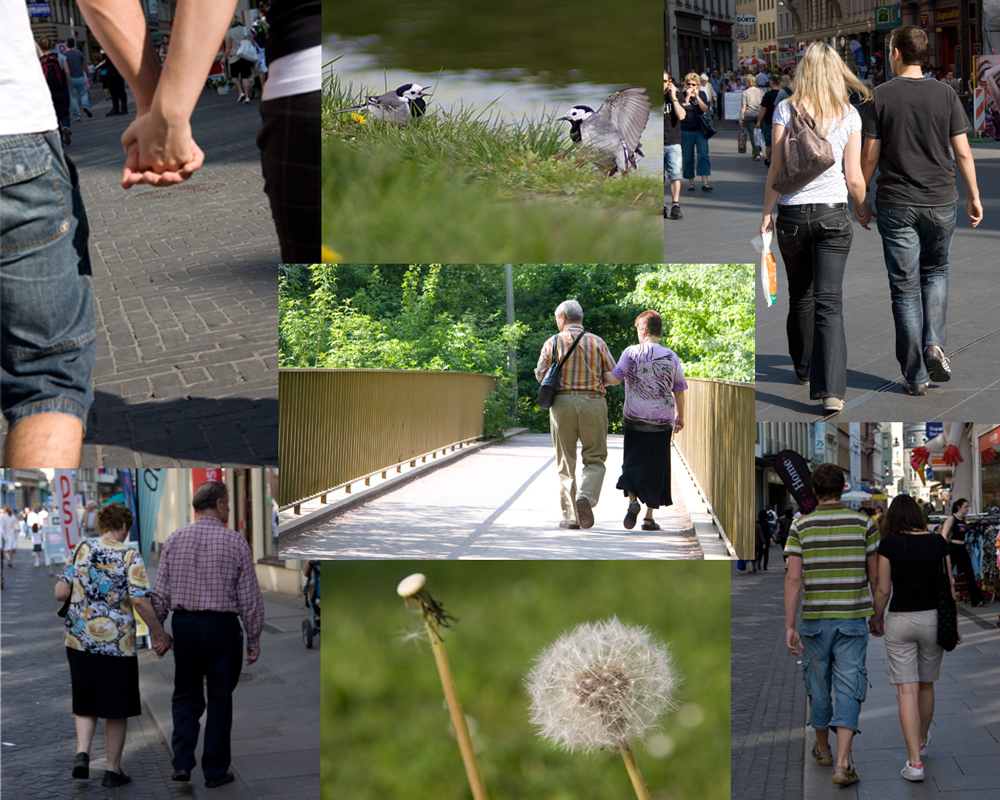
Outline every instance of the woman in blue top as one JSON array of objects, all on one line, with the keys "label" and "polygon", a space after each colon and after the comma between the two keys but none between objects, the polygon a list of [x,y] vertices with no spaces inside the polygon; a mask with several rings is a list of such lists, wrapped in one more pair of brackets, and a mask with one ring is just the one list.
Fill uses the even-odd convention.
[{"label": "woman in blue top", "polygon": [[603,373],[605,385],[616,385],[624,380],[626,385],[626,396],[623,410],[624,450],[622,473],[616,486],[631,500],[623,523],[626,530],[634,528],[640,509],[640,501],[648,507],[641,529],[649,532],[661,529],[653,519],[653,511],[660,506],[672,504],[670,488],[670,441],[672,432],[683,428],[683,393],[687,387],[677,355],[659,343],[663,320],[658,312],[647,309],[634,320],[640,344],[626,348],[613,371]]}]

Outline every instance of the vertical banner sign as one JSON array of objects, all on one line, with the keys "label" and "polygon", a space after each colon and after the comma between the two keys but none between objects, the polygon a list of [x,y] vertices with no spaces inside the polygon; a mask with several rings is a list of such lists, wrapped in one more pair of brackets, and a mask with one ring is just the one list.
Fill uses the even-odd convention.
[{"label": "vertical banner sign", "polygon": [[156,532],[158,514],[163,491],[165,469],[138,469],[137,485],[139,502],[139,536],[140,552],[144,561],[148,562],[149,551]]},{"label": "vertical banner sign", "polygon": [[192,490],[196,490],[201,484],[210,481],[224,483],[224,472],[222,468],[214,468],[200,469],[191,469],[192,485]]},{"label": "vertical banner sign", "polygon": [[77,544],[79,538],[72,469],[55,469],[55,494],[58,506],[62,536],[65,540],[68,552]]},{"label": "vertical banner sign", "polygon": [[974,119],[975,123],[974,127],[976,134],[981,136],[985,130],[986,112],[986,91],[982,86],[974,88]]},{"label": "vertical banner sign", "polygon": [[774,468],[775,472],[781,479],[803,513],[808,514],[815,510],[818,505],[818,501],[811,487],[810,480],[810,471],[803,457],[797,452],[790,450],[784,450],[775,455]]},{"label": "vertical banner sign", "polygon": [[131,469],[124,469],[120,471],[120,478],[126,507],[130,510],[133,515],[133,524],[130,530],[130,537],[138,541],[140,530],[138,526],[138,522],[139,516],[137,511],[135,494],[132,479]]}]

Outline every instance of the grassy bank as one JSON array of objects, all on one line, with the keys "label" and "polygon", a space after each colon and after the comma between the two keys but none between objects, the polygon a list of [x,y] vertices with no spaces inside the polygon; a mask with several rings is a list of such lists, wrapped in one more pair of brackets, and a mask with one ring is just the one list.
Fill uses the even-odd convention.
[{"label": "grassy bank", "polygon": [[434,110],[433,101],[427,117],[414,124],[396,127],[372,121],[366,113],[331,115],[333,110],[361,103],[375,88],[344,86],[332,75],[326,81],[323,102],[323,195],[324,211],[323,242],[348,262],[515,261],[520,262],[657,262],[662,251],[661,205],[663,184],[658,179],[633,175],[608,179],[592,165],[592,157],[570,143],[567,125],[553,118],[500,125],[490,109]]}]

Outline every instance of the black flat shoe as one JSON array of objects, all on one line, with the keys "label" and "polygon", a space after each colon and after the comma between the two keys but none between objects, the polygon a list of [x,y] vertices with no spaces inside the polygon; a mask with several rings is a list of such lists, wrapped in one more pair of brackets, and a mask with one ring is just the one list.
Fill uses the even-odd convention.
[{"label": "black flat shoe", "polygon": [[703,185],[702,187],[702,191],[705,192],[709,192],[714,190],[714,187],[713,187],[709,185]]},{"label": "black flat shoe", "polygon": [[205,784],[206,788],[217,788],[234,781],[236,776],[231,772],[226,772],[225,775],[218,779],[206,782]]},{"label": "black flat shoe", "polygon": [[117,773],[110,771],[105,771],[104,777],[102,781],[102,786],[110,788],[113,788],[125,785],[131,782],[131,778],[123,770]]},{"label": "black flat shoe", "polygon": [[636,501],[630,503],[625,517],[623,521],[624,528],[631,531],[635,526],[639,514],[641,510],[640,504]]},{"label": "black flat shoe", "polygon": [[89,779],[89,753],[79,752],[76,756],[73,767],[72,776],[75,779]]},{"label": "black flat shoe", "polygon": [[191,780],[191,771],[188,769],[175,769],[172,776],[172,780],[177,781],[182,781],[186,782]]},{"label": "black flat shoe", "polygon": [[687,190],[689,191],[693,191],[695,190],[695,186],[690,184]]}]

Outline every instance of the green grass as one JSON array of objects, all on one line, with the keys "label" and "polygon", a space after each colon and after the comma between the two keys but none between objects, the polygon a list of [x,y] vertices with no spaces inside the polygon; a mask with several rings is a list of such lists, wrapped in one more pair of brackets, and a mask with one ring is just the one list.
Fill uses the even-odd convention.
[{"label": "green grass", "polygon": [[360,104],[366,96],[381,90],[342,84],[336,76],[327,75],[323,98],[323,242],[349,263],[504,261],[549,263],[578,261],[659,262],[662,251],[662,182],[655,178],[633,175],[608,179],[592,165],[593,155],[571,144],[567,125],[554,118],[499,124],[494,109],[435,110],[432,100],[427,117],[412,125],[393,126],[366,119],[364,124],[348,114],[331,115],[332,110]]},{"label": "green grass", "polygon": [[406,612],[395,590],[402,577],[417,571],[427,574],[429,591],[460,621],[443,636],[491,800],[556,800],[629,798],[632,791],[621,759],[613,752],[591,756],[563,753],[537,737],[529,724],[523,677],[536,654],[575,625],[616,615],[625,623],[649,626],[658,638],[668,643],[682,677],[677,710],[663,717],[663,728],[649,746],[636,746],[636,758],[655,800],[719,800],[730,797],[730,615],[728,566],[722,562],[328,562],[322,567],[325,590],[322,670],[322,797],[327,800],[349,797],[353,800],[465,800],[470,794],[428,642],[400,640],[405,630],[423,630],[418,614]]}]

